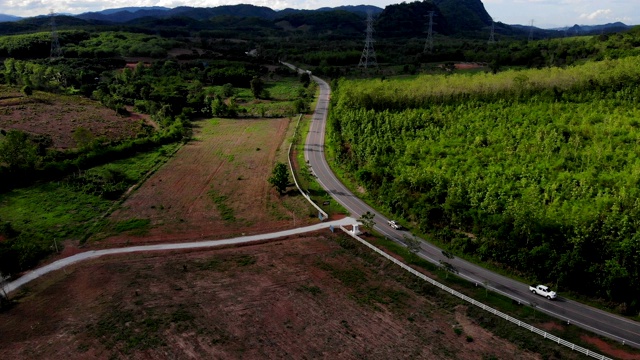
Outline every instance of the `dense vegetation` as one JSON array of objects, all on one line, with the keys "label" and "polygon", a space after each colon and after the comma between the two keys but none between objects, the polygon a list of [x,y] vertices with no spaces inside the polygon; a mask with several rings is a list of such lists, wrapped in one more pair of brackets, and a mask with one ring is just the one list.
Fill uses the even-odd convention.
[{"label": "dense vegetation", "polygon": [[435,234],[454,251],[472,255],[486,261],[496,262],[540,281],[555,283],[559,288],[596,296],[620,303],[622,311],[637,311],[640,292],[640,202],[640,159],[635,151],[639,140],[640,58],[632,57],[619,60],[610,60],[562,69],[556,68],[474,75],[422,76],[412,80],[340,81],[333,97],[330,119],[331,139],[338,150],[336,160],[366,188],[371,198],[390,212],[407,220],[421,231]]},{"label": "dense vegetation", "polygon": [[[65,151],[52,148],[52,134],[36,135],[10,128],[0,130],[0,273],[12,274],[29,268],[54,250],[52,239],[82,241],[90,234],[91,219],[100,215],[132,185],[139,180],[141,175],[125,173],[127,165],[115,165],[122,161],[152,154],[166,155],[165,148],[190,140],[192,120],[210,116],[233,117],[281,117],[308,110],[316,89],[288,68],[277,64],[267,69],[264,59],[248,56],[244,45],[212,39],[197,41],[197,49],[190,40],[160,37],[156,35],[118,31],[89,32],[82,30],[60,31],[64,57],[49,60],[51,41],[49,32],[0,37],[0,80],[12,98],[21,93],[25,101],[40,101],[31,95],[36,91],[90,98],[98,101],[121,116],[127,117],[130,111],[150,115],[152,126],[146,124],[131,138],[117,140],[94,135],[85,128],[71,128],[77,147]],[[30,202],[41,205],[50,213],[39,219],[27,219],[23,211],[38,212],[31,208]],[[80,211],[70,210],[75,206],[86,208]],[[169,56],[169,51],[176,51],[175,56]]]}]

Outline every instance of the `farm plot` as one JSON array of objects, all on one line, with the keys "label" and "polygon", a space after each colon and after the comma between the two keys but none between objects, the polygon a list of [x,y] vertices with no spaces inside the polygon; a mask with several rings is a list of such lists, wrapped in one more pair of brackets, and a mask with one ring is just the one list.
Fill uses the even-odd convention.
[{"label": "farm plot", "polygon": [[229,237],[249,233],[269,232],[315,222],[315,214],[296,191],[291,190],[288,195],[280,197],[268,183],[275,161],[281,158],[280,147],[284,140],[289,126],[289,119],[213,119],[196,123],[195,139],[179,150],[173,158],[153,175],[114,212],[110,219],[115,223],[148,219],[149,229],[132,237],[127,233],[105,240],[106,244],[112,244]]},{"label": "farm plot", "polygon": [[53,141],[53,148],[60,149],[76,148],[77,144],[73,137],[74,131],[79,128],[87,129],[94,137],[103,137],[109,140],[116,140],[133,137],[144,129],[144,121],[140,115],[124,116],[118,115],[112,110],[105,107],[98,102],[77,96],[65,96],[36,91],[32,95],[27,97],[16,90],[5,86],[0,86],[0,128],[5,130],[14,129],[40,135],[49,135]]},{"label": "farm plot", "polygon": [[[0,315],[0,344],[5,358],[181,359],[198,358],[234,359],[278,358],[297,359],[314,358],[339,359],[496,359],[500,358],[541,359],[542,355],[530,353],[489,333],[467,316],[464,306],[458,305],[432,288],[417,286],[408,287],[399,281],[404,276],[401,270],[385,261],[359,253],[352,240],[343,235],[332,235],[327,231],[263,244],[207,251],[152,253],[104,258],[53,274],[35,282],[18,297],[16,306]],[[562,359],[576,358],[562,353]]]}]

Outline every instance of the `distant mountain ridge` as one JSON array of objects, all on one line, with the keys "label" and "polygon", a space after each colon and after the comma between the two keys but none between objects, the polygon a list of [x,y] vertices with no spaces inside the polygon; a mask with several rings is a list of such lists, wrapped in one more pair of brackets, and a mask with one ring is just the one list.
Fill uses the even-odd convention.
[{"label": "distant mountain ridge", "polygon": [[23,18],[16,16],[4,14],[0,14],[0,22],[11,22],[20,20]]},{"label": "distant mountain ridge", "polygon": [[141,10],[150,10],[167,11],[172,9],[170,8],[158,6],[151,6],[149,7],[126,7],[120,8],[106,9],[95,13],[101,13],[105,15],[108,15],[121,12],[126,11],[134,13]]},{"label": "distant mountain ridge", "polygon": [[615,22],[599,25],[579,25],[577,24],[567,29],[561,29],[567,31],[567,33],[572,34],[593,34],[601,32],[610,32],[627,30],[633,27],[629,26],[621,22]]},{"label": "distant mountain ridge", "polygon": [[84,13],[74,16],[84,20],[91,20],[108,21],[118,23],[122,23],[145,17],[154,17],[165,18],[177,16],[189,17],[199,20],[204,20],[219,16],[256,17],[264,19],[273,20],[285,14],[308,12],[322,12],[340,10],[355,13],[362,15],[370,11],[375,15],[383,11],[383,9],[378,7],[369,5],[347,6],[341,6],[333,8],[325,7],[315,10],[301,10],[288,8],[280,11],[265,7],[247,4],[241,4],[237,5],[225,5],[214,7],[188,7],[184,6],[171,9],[162,7],[134,7],[111,9],[95,12]]},{"label": "distant mountain ridge", "polygon": [[[60,28],[88,25],[93,26],[123,25],[147,29],[168,29],[185,33],[198,29],[252,29],[270,31],[301,31],[305,33],[352,35],[364,33],[366,14],[370,12],[375,16],[374,28],[377,34],[382,37],[421,38],[425,36],[429,21],[429,13],[433,11],[433,32],[441,35],[476,36],[488,36],[493,20],[480,0],[425,0],[388,5],[384,9],[370,5],[327,7],[311,10],[292,9],[274,10],[268,7],[245,4],[210,7],[196,7],[184,6],[169,8],[160,6],[115,8],[75,15],[56,14],[56,22]],[[632,28],[622,23],[618,22],[604,25],[575,25],[571,28],[553,29],[534,28],[533,39],[562,36],[562,31],[567,35],[596,35],[606,32],[623,31]],[[47,15],[25,18],[0,14],[0,35],[37,30],[41,32],[50,20]],[[495,31],[497,36],[515,36],[526,37],[532,29],[525,25],[511,25],[496,23]]]}]

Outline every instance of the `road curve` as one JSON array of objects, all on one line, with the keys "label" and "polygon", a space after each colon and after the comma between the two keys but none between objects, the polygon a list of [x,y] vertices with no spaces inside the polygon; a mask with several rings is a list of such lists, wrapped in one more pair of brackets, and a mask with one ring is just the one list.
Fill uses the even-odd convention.
[{"label": "road curve", "polygon": [[201,241],[195,242],[163,244],[150,245],[87,251],[65,258],[61,259],[42,267],[29,272],[12,282],[7,283],[4,287],[4,291],[8,294],[20,287],[48,273],[76,263],[108,255],[121,254],[139,252],[193,249],[199,249],[254,242],[275,239],[292,235],[306,233],[328,228],[356,224],[356,219],[347,217],[342,219],[324,223],[272,233],[238,237],[230,239]]},{"label": "road curve", "polygon": [[[537,309],[567,322],[628,345],[640,348],[640,323],[581,304],[571,300],[562,298],[552,301],[530,293],[527,285],[495,273],[459,258],[449,259],[443,256],[442,250],[422,239],[420,256],[435,264],[439,264],[440,260],[449,262],[458,271],[458,275],[480,286],[486,285],[490,290],[500,293],[526,305],[534,304]],[[409,233],[393,229],[387,226],[388,219],[351,193],[337,178],[329,167],[324,155],[324,141],[330,94],[330,87],[326,82],[315,76],[311,78],[319,85],[320,91],[317,105],[305,144],[305,157],[317,177],[317,180],[334,199],[349,211],[352,217],[357,218],[368,211],[375,214],[376,231],[397,242]],[[291,64],[284,64],[295,69]]]}]

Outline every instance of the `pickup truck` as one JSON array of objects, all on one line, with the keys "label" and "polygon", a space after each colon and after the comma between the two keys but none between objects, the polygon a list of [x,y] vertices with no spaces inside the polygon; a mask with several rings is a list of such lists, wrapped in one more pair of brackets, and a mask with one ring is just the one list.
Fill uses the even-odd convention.
[{"label": "pickup truck", "polygon": [[553,291],[551,291],[547,286],[543,285],[532,285],[528,288],[532,293],[537,294],[551,300],[551,299],[555,299],[558,295]]},{"label": "pickup truck", "polygon": [[388,223],[388,225],[395,229],[399,229],[402,227],[394,220],[389,220]]}]

